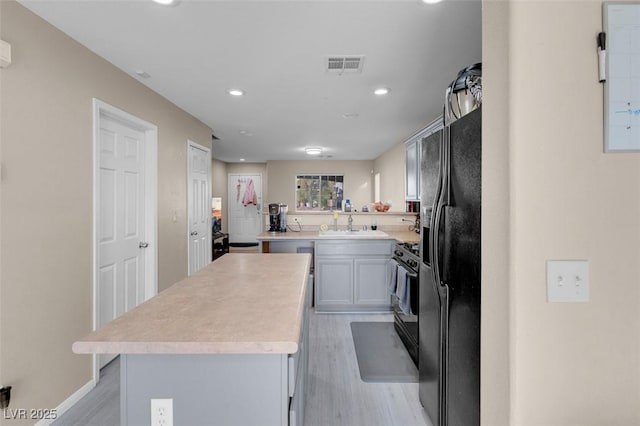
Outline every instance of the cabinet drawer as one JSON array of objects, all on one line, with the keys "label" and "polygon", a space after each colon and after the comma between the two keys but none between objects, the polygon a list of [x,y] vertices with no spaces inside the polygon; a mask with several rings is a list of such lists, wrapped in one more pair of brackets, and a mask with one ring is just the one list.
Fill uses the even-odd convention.
[{"label": "cabinet drawer", "polygon": [[361,241],[356,241],[336,240],[334,241],[325,241],[317,242],[315,250],[317,256],[330,256],[343,255],[366,256],[372,255],[383,256],[392,256],[393,246],[391,240]]}]

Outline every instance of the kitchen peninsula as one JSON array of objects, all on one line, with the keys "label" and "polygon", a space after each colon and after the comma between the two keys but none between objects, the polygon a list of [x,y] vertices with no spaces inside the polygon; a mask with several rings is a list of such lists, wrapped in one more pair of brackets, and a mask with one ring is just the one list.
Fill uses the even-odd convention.
[{"label": "kitchen peninsula", "polygon": [[386,230],[379,234],[375,234],[366,232],[359,232],[329,235],[329,234],[322,235],[321,231],[315,230],[307,230],[303,229],[302,231],[278,232],[262,232],[257,237],[259,243],[259,249],[264,253],[268,253],[273,252],[271,243],[274,242],[316,241],[321,240],[356,240],[360,239],[365,240],[394,240],[400,243],[411,242],[420,242],[420,235],[412,231],[406,230],[393,230],[395,231]]},{"label": "kitchen peninsula", "polygon": [[232,425],[291,425],[302,420],[304,403],[303,399],[308,359],[307,315],[311,292],[306,290],[311,259],[309,254],[230,254],[225,255],[193,275],[175,284],[131,311],[114,320],[73,344],[75,353],[121,354],[121,425],[151,424],[150,400],[172,398],[174,424],[185,425],[219,424]]},{"label": "kitchen peninsula", "polygon": [[365,230],[303,230],[299,232],[263,232],[256,237],[260,242],[260,250],[264,253],[314,253],[314,276],[313,287],[315,311],[319,313],[326,312],[388,312],[392,310],[391,297],[388,289],[392,271],[392,257],[397,243],[419,242],[419,234],[408,230],[403,226],[393,231]]}]

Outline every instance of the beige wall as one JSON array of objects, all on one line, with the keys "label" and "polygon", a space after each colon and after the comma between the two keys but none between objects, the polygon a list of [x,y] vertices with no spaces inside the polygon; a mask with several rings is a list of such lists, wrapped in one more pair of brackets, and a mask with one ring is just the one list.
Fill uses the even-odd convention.
[{"label": "beige wall", "polygon": [[[640,154],[603,154],[603,89],[598,82],[595,37],[602,28],[602,2],[584,1],[510,1],[510,11],[485,0],[484,15],[484,56],[487,81],[484,138],[484,156],[483,207],[483,320],[483,356],[491,358],[483,360],[483,425],[509,424],[516,425],[640,425],[640,288]],[[590,301],[586,304],[546,303],[545,261],[549,259],[588,259],[590,263]],[[509,34],[508,55],[504,56],[504,35]],[[505,236],[509,241],[509,256],[504,256]],[[508,337],[499,321],[509,321]],[[509,300],[508,312],[499,306]],[[509,381],[504,379],[504,369],[509,369]],[[502,214],[496,209],[510,203]],[[511,360],[501,366],[506,354]],[[509,385],[509,400],[503,398]],[[509,265],[508,282],[504,272]],[[501,397],[504,409],[497,406]],[[492,256],[505,257],[497,262]],[[508,109],[496,103],[506,102]],[[486,312],[497,307],[496,313]]]},{"label": "beige wall", "polygon": [[[310,173],[329,174],[333,173],[345,175],[346,194],[352,199],[355,208],[359,211],[363,205],[373,202],[373,178],[371,172],[373,165],[373,161],[336,161],[332,160],[322,161],[311,160],[307,161],[270,161],[266,163],[225,163],[225,189],[226,187],[226,175],[234,173],[247,174],[258,173],[263,175],[263,195],[264,229],[268,228],[268,219],[266,215],[269,203],[276,202],[282,202],[289,206],[288,224],[296,230],[298,225],[294,218],[306,229],[316,230],[321,223],[332,223],[332,219],[328,217],[328,213],[316,214],[304,213],[299,215],[295,211],[295,178],[297,174]],[[375,219],[378,225],[386,229],[409,228],[409,223],[400,221],[400,216],[376,215]],[[354,226],[370,225],[375,217],[370,215],[353,215]],[[402,212],[404,208],[404,189],[402,189],[402,198],[397,202]],[[339,220],[339,226],[346,226],[347,216],[341,216]],[[413,220],[415,215],[405,215],[406,219]],[[404,163],[404,147],[401,158]],[[395,169],[401,163],[395,161]],[[404,177],[404,170],[402,166],[400,172]],[[213,167],[221,169],[216,163]],[[387,165],[394,164],[391,160]]]},{"label": "beige wall", "polygon": [[405,188],[406,184],[405,161],[406,154],[404,142],[399,142],[380,156],[374,160],[374,173],[380,173],[380,196],[381,200],[373,200],[376,201],[392,201],[392,206],[391,211],[396,211],[401,212],[405,211]]},{"label": "beige wall", "polygon": [[267,170],[266,163],[227,163],[227,174],[261,174],[265,175]]},{"label": "beige wall", "polygon": [[351,199],[353,205],[359,212],[363,205],[371,203],[373,199],[373,161],[351,161],[317,160],[307,160],[303,161],[267,161],[268,182],[265,203],[280,202],[288,204],[290,214],[295,213],[295,183],[297,174],[344,174],[345,197]]},{"label": "beige wall", "polygon": [[[91,356],[72,354],[71,343],[92,330],[92,99],[95,97],[159,126],[158,167],[158,206],[159,290],[164,289],[187,274],[186,219],[186,150],[187,138],[210,147],[211,132],[209,128],[49,25],[13,1],[1,1],[1,38],[12,44],[13,64],[0,72],[1,85],[2,190],[0,300],[0,367],[3,385],[13,385],[11,408],[54,408],[91,379]],[[175,212],[178,221],[171,221]]]},{"label": "beige wall", "polygon": [[222,210],[223,214],[222,229],[223,232],[228,232],[227,222],[225,219],[226,215],[227,197],[227,163],[212,158],[212,168],[211,172],[212,176],[212,197],[222,197]]},{"label": "beige wall", "polygon": [[509,84],[509,1],[483,1],[483,103],[482,138],[482,267],[481,352],[481,424],[487,426],[505,426],[510,424],[510,379],[512,370],[510,366],[510,331],[512,327],[510,312],[510,277],[509,211],[510,191],[509,168]]},{"label": "beige wall", "polygon": [[212,161],[212,196],[217,197],[226,197],[227,187],[227,163],[214,159]]}]

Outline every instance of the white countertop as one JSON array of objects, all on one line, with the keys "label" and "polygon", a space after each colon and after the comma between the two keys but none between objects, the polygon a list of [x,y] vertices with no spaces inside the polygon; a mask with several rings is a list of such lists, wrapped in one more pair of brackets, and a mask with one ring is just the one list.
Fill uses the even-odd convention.
[{"label": "white countertop", "polygon": [[234,353],[239,354],[296,353],[302,324],[306,285],[310,264],[310,254],[276,254],[230,253],[221,257],[197,273],[173,285],[129,312],[117,318],[73,344],[74,353],[187,354],[207,353],[211,354]]}]

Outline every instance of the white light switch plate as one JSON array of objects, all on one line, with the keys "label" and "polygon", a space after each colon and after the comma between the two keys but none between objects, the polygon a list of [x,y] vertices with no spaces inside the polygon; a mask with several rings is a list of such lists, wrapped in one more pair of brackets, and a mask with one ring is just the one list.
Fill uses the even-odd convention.
[{"label": "white light switch plate", "polygon": [[546,263],[547,285],[547,302],[589,302],[589,262],[585,260],[549,260]]}]

